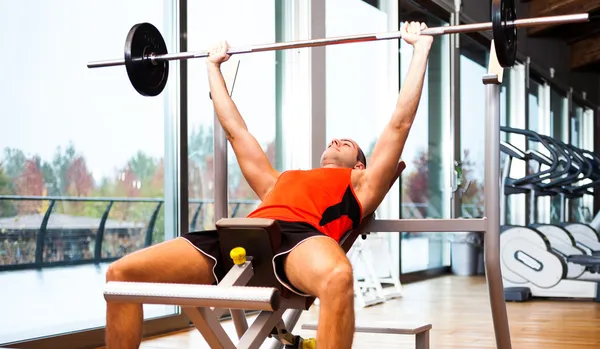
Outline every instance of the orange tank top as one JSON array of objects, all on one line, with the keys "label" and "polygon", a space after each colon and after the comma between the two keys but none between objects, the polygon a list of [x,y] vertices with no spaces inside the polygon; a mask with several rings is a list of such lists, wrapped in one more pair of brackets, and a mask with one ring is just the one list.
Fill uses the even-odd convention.
[{"label": "orange tank top", "polygon": [[339,242],[344,233],[360,224],[362,215],[362,208],[353,190],[351,180],[352,168],[319,168],[310,170],[292,170],[281,173],[275,185],[257,208],[247,216],[251,218],[266,218],[289,222],[301,222],[310,224],[321,232]]}]

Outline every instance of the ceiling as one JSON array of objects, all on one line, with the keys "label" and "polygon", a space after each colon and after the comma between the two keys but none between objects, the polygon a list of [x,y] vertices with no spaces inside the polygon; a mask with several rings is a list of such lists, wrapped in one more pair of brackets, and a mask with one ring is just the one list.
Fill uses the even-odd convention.
[{"label": "ceiling", "polygon": [[600,18],[598,18],[600,13],[600,0],[531,0],[527,2],[527,17],[536,17],[562,15],[578,13],[589,13],[592,18],[589,22],[572,24],[547,26],[539,26],[528,28],[528,37],[534,37],[554,38],[566,41],[571,50],[570,59],[570,67],[572,71],[588,71],[600,69]]},{"label": "ceiling", "polygon": [[[591,71],[600,72],[600,0],[516,0],[525,5],[525,13],[518,16],[524,18],[563,15],[578,13],[589,13],[591,18],[590,22],[559,25],[537,26],[526,29],[529,37],[536,38],[551,38],[562,40],[570,46],[570,70],[576,72],[587,72]],[[401,0],[400,20],[432,21],[430,12],[436,6],[426,6],[430,1],[419,1]]]}]

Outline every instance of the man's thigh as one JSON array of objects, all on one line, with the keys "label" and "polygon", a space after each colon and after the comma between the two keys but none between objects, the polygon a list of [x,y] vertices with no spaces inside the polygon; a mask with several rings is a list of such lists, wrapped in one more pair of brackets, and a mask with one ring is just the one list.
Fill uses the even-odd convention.
[{"label": "man's thigh", "polygon": [[352,267],[344,251],[338,243],[329,237],[314,237],[308,239],[294,248],[287,257],[284,265],[286,276],[293,286],[307,294],[313,295],[318,297],[323,283],[333,271],[341,269],[351,273]]},{"label": "man's thigh", "polygon": [[112,263],[107,273],[107,279],[115,281],[150,282],[165,283],[180,283],[209,284],[214,281],[213,272],[214,261],[202,253],[190,243],[182,238],[175,238],[131,253]]}]

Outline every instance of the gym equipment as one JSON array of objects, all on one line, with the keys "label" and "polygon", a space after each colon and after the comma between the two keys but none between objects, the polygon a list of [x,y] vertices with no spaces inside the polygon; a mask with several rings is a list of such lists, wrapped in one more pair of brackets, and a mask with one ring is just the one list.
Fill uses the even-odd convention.
[{"label": "gym equipment", "polygon": [[161,93],[165,86],[168,78],[169,69],[169,64],[167,60],[163,61],[159,64],[150,60],[140,59],[138,57],[144,57],[148,51],[158,55],[167,54],[167,46],[162,36],[156,27],[147,23],[140,23],[133,26],[126,37],[125,52],[126,71],[133,86],[140,94],[147,96],[155,96]]},{"label": "gym equipment", "polygon": [[[374,268],[375,261],[374,261],[366,239],[358,239],[347,254],[354,267],[363,266],[366,273],[363,280],[359,279],[358,273],[354,272],[355,280],[355,296],[360,306],[365,307],[383,303],[388,300],[402,297],[402,286],[399,278],[393,277],[393,270],[390,256],[386,248],[380,257],[385,260],[386,271],[389,277],[379,277]],[[385,238],[379,234],[375,233],[370,236],[369,242],[380,242]],[[383,284],[392,284],[391,290],[384,290]]]},{"label": "gym equipment", "polygon": [[[161,93],[166,85],[168,77],[168,62],[172,60],[183,60],[208,57],[210,53],[206,50],[196,52],[168,53],[162,36],[156,27],[149,23],[138,23],[131,28],[126,38],[124,59],[116,59],[91,62],[87,64],[88,68],[95,68],[125,65],[131,82],[134,87],[142,96],[155,96]],[[428,28],[421,33],[428,35],[442,35],[456,33],[466,33],[486,31],[492,31],[496,53],[500,65],[505,68],[513,65],[516,59],[517,43],[516,28],[550,24],[563,24],[589,21],[589,13],[522,19],[516,19],[516,13],[514,0],[492,0],[491,22],[461,25]],[[239,54],[343,44],[395,39],[401,39],[401,31],[396,32],[374,33],[268,44],[229,49],[228,54]]]},{"label": "gym equipment", "polygon": [[[432,328],[432,324],[415,323],[398,325],[398,324],[393,323],[376,327],[359,324],[355,326],[355,332],[369,333],[386,334],[415,335],[415,349],[422,349],[429,348],[429,332]],[[317,330],[317,324],[310,323],[308,324],[303,324],[301,329],[310,330]]]},{"label": "gym equipment", "polygon": [[[515,226],[503,225],[501,234],[502,272],[505,284],[505,300],[524,301],[533,296],[580,298],[591,298],[600,302],[600,295],[597,281],[600,277],[597,273],[600,268],[600,258],[586,254],[584,250],[578,247],[574,238],[565,228],[557,225],[536,223],[536,202],[538,197],[544,195],[555,195],[564,190],[564,185],[579,177],[581,166],[573,170],[572,160],[558,141],[531,131],[505,127],[501,127],[501,131],[526,136],[527,140],[537,142],[547,150],[551,158],[536,150],[523,151],[506,142],[502,142],[500,150],[507,155],[502,175],[504,195],[502,196],[501,209],[505,207],[505,197],[513,194],[524,193],[530,195],[530,226]],[[513,159],[525,161],[529,165],[535,162],[539,166],[531,166],[534,172],[517,179],[509,177]],[[546,165],[547,169],[542,170],[542,165]]]},{"label": "gym equipment", "polygon": [[[576,246],[591,255],[600,255],[600,237],[596,231],[588,225],[575,222],[566,222],[568,210],[567,200],[579,198],[586,194],[594,194],[587,189],[600,186],[600,158],[592,152],[582,150],[549,137],[540,135],[555,151],[558,156],[557,162],[564,168],[558,175],[554,175],[549,182],[539,184],[543,191],[541,195],[560,195],[561,203],[560,218],[560,226],[570,234],[576,242]],[[540,164],[550,167],[551,160],[535,151],[531,151],[531,155],[535,156],[534,160]],[[538,194],[532,190],[530,213],[530,221],[534,222],[536,215],[536,209],[535,200]]]}]

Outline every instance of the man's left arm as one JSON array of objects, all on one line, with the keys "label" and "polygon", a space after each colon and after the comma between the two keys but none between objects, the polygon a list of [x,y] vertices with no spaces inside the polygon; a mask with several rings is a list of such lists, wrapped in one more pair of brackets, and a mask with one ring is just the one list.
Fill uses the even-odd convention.
[{"label": "man's left arm", "polygon": [[360,185],[361,191],[366,194],[363,206],[365,213],[371,212],[379,205],[389,190],[389,185],[395,174],[405,144],[416,114],[421,96],[432,39],[431,37],[420,37],[419,33],[425,26],[421,24],[416,33],[414,28],[406,28],[410,34],[403,34],[404,39],[408,42],[412,43],[414,47],[412,60],[398,97],[396,106],[391,118],[379,138],[375,146],[370,160],[371,164],[366,170]]}]

